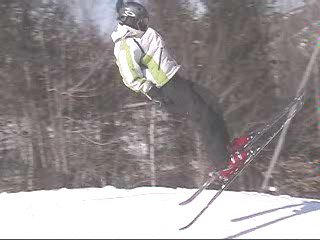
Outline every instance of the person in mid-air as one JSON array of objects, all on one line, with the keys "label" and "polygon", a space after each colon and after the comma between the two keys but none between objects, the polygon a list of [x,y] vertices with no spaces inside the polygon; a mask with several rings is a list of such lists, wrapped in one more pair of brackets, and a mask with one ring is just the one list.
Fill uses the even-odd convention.
[{"label": "person in mid-air", "polygon": [[163,39],[159,33],[148,25],[149,19],[149,14],[144,6],[136,2],[129,2],[117,1],[118,22],[117,29],[113,32],[111,36],[114,43],[114,52],[123,82],[126,86],[135,92],[143,94],[151,101],[160,102],[170,113],[174,113],[182,114],[192,120],[193,126],[199,130],[208,147],[208,155],[212,160],[212,166],[224,179],[228,179],[234,172],[247,158],[249,153],[240,149],[250,141],[250,137],[245,136],[235,140],[230,144],[229,135],[222,114],[207,100],[208,90],[193,82],[182,78],[179,72],[180,66],[172,56],[168,50]]}]

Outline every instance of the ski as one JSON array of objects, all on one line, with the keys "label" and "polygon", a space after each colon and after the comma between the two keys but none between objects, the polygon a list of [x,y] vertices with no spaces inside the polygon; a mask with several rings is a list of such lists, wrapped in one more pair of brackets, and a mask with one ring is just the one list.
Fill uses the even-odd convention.
[{"label": "ski", "polygon": [[[265,133],[277,123],[290,111],[295,104],[302,103],[303,94],[298,97],[297,97],[289,103],[287,107],[283,110],[276,116],[274,118],[270,123],[264,126],[261,130],[257,131],[257,132],[253,138],[244,148],[244,149],[248,149],[252,147],[254,143],[256,143],[264,134]],[[217,178],[216,174],[212,174],[200,187],[197,191],[184,201],[179,203],[180,206],[186,205],[190,203],[199,196],[201,192],[211,185]]]},{"label": "ski", "polygon": [[194,200],[199,194],[209,186],[217,179],[216,176],[209,176],[209,177],[200,187],[200,188],[187,199],[184,201],[179,203],[180,206],[188,204]]},{"label": "ski", "polygon": [[289,114],[285,122],[270,136],[268,140],[263,143],[247,160],[240,169],[237,170],[232,177],[226,182],[221,185],[221,187],[211,199],[207,204],[190,223],[180,229],[180,230],[184,230],[188,228],[194,224],[197,220],[209,207],[221,194],[224,190],[228,188],[234,181],[250,164],[263,149],[279,134],[284,127],[296,114],[301,108],[303,103],[302,101],[296,103],[296,104],[291,107],[297,106],[295,108],[295,109],[291,108],[289,111]]}]

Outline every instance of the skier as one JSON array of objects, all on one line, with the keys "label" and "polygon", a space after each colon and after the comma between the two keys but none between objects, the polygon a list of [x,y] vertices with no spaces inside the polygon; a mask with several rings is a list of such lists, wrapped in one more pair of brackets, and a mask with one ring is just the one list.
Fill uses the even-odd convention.
[{"label": "skier", "polygon": [[223,179],[228,179],[241,164],[245,161],[248,156],[248,152],[242,152],[241,148],[250,141],[250,137],[245,136],[235,140],[230,144],[228,132],[221,112],[208,101],[208,96],[213,94],[200,85],[182,78],[178,71],[180,67],[169,52],[160,34],[148,25],[149,15],[145,7],[137,2],[125,2],[118,0],[117,4],[118,22],[117,28],[111,35],[115,45],[114,52],[119,70],[125,85],[132,90],[138,93],[144,94],[149,100],[159,102],[171,113],[178,114],[182,114],[192,120],[194,127],[198,128],[202,136],[208,147],[208,154],[212,160],[214,170],[219,172]]}]

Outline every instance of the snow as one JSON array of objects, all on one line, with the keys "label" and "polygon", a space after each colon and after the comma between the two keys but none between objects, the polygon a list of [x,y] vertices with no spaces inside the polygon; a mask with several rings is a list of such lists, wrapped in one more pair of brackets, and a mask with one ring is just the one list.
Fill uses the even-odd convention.
[{"label": "snow", "polygon": [[179,229],[191,221],[210,199],[216,190],[206,190],[193,202],[185,206],[179,206],[178,203],[185,199],[193,193],[196,189],[178,189],[155,187],[142,187],[130,190],[120,189],[109,186],[102,188],[68,189],[13,193],[0,193],[0,224],[1,228],[0,238],[65,238],[88,238],[92,239],[97,238],[165,239],[233,238],[258,239],[320,239],[320,233],[318,228],[320,223],[320,200],[290,197],[286,195],[276,196],[252,192],[239,192],[227,191],[222,194],[190,228],[181,231]]}]

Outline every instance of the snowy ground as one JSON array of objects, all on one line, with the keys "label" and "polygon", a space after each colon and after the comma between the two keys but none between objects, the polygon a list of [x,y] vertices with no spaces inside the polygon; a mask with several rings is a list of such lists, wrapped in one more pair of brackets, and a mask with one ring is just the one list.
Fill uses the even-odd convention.
[{"label": "snowy ground", "polygon": [[4,193],[0,194],[0,224],[1,228],[0,238],[111,238],[115,239],[124,238],[138,239],[157,238],[175,239],[188,238],[213,238],[278,239],[320,239],[320,200],[306,199],[246,192],[234,192],[228,191],[222,194],[197,221],[193,226],[186,230],[180,231],[179,228],[187,224],[209,200],[216,190],[206,190],[199,198],[189,205],[179,207],[178,203],[188,197],[195,190],[145,187],[132,190],[123,190],[110,187],[99,189],[92,188],[86,189],[43,191],[10,194]]}]

